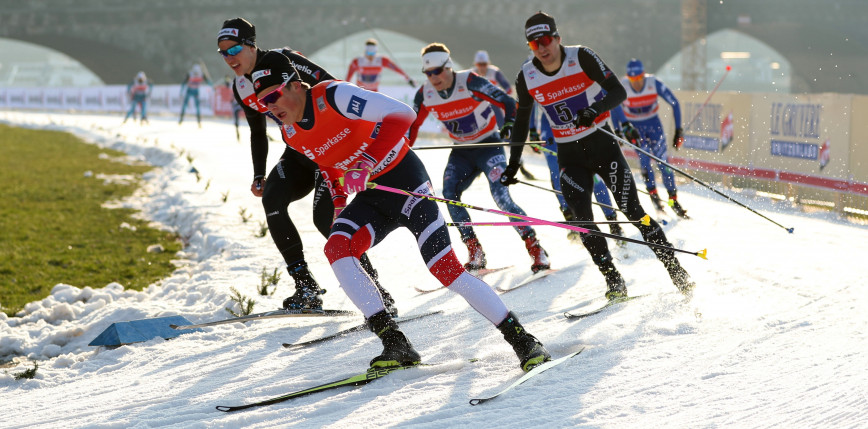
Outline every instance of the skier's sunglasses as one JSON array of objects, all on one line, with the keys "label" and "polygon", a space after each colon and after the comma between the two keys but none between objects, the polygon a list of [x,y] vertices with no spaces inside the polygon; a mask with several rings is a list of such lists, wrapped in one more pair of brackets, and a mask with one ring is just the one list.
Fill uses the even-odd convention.
[{"label": "skier's sunglasses", "polygon": [[290,81],[286,80],[279,86],[274,90],[265,95],[258,100],[262,105],[267,106],[270,104],[275,103],[279,98],[283,96],[283,90]]},{"label": "skier's sunglasses", "polygon": [[228,48],[230,49],[222,50],[218,49],[218,51],[223,57],[227,57],[234,56],[241,52],[243,50],[243,46],[242,44],[238,44]]},{"label": "skier's sunglasses", "polygon": [[637,82],[641,81],[644,77],[644,74],[640,74],[635,76],[629,76],[628,74],[627,79],[631,82]]},{"label": "skier's sunglasses", "polygon": [[553,36],[547,35],[543,35],[543,36],[527,42],[530,49],[534,51],[538,50],[540,46],[547,46],[553,42]]},{"label": "skier's sunglasses", "polygon": [[423,70],[423,72],[427,77],[436,76],[442,74],[446,67],[445,66],[447,62],[448,64],[448,58],[446,62],[445,62],[439,67],[427,70]]}]

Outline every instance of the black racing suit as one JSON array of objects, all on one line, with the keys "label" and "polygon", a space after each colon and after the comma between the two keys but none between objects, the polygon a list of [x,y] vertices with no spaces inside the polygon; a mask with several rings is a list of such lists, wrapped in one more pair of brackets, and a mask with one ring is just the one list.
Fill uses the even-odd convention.
[{"label": "black racing suit", "polygon": [[[591,199],[594,187],[593,175],[597,174],[602,178],[615,197],[615,202],[628,218],[634,222],[646,215],[639,202],[636,186],[632,173],[616,140],[602,131],[596,131],[573,142],[558,143],[558,164],[561,171],[560,179],[563,195],[576,220],[583,221],[593,221]],[[579,64],[588,77],[599,84],[606,93],[603,97],[591,104],[591,108],[600,113],[610,110],[621,103],[626,97],[626,93],[617,76],[588,48],[582,47],[579,51]],[[519,101],[512,142],[524,142],[527,136],[531,111],[535,99],[529,92],[523,71],[519,71],[515,86]],[[581,240],[597,266],[609,265],[612,259],[605,238],[601,236],[581,233]],[[671,246],[659,224],[652,219],[649,226],[635,224],[646,241]],[[668,268],[673,264],[678,264],[673,251],[651,247],[655,254]],[[511,146],[510,165],[517,166],[524,146]],[[547,73],[535,57],[533,61],[536,72],[551,76],[557,73]],[[597,225],[582,226],[599,232]],[[562,58],[566,54],[561,46]],[[611,132],[609,126],[605,124],[604,128]]]}]

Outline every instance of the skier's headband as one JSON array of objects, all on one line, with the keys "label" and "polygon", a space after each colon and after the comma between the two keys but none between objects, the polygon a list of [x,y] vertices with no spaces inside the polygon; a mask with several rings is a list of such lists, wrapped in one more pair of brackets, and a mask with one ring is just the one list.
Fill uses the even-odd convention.
[{"label": "skier's headband", "polygon": [[547,35],[554,37],[558,37],[559,35],[554,18],[549,15],[542,12],[539,12],[532,16],[526,21],[525,28],[526,37],[527,41],[531,41]]},{"label": "skier's headband", "polygon": [[422,71],[434,68],[438,68],[442,67],[447,68],[452,68],[453,64],[449,53],[441,51],[431,51],[433,52],[428,52],[422,55]]},{"label": "skier's headband", "polygon": [[255,46],[256,35],[255,30],[255,26],[243,18],[236,18],[224,21],[223,26],[218,33],[218,43],[225,40],[231,40],[243,45]]}]

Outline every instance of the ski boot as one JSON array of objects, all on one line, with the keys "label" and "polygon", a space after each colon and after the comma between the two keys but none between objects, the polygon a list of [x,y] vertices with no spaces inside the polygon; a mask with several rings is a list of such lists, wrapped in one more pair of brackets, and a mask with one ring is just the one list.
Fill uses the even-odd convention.
[{"label": "ski boot", "polygon": [[322,310],[323,301],[320,296],[326,292],[325,290],[320,288],[310,272],[306,263],[301,262],[287,268],[290,275],[295,281],[296,293],[283,301],[283,308],[287,310],[307,309],[314,310]]},{"label": "ski boot", "polygon": [[660,197],[656,189],[653,189],[648,191],[650,197],[655,207],[658,212],[664,212],[664,206]]},{"label": "ski boot", "polygon": [[688,217],[685,210],[680,204],[677,200],[677,196],[674,193],[669,196],[668,204],[676,214],[679,217],[687,219]]},{"label": "ski boot", "polygon": [[[623,236],[624,232],[620,225],[621,224],[613,223],[609,225],[610,232],[612,235]],[[616,240],[616,244],[621,247],[625,246],[626,242],[622,240]],[[609,221],[616,221],[618,216],[614,215],[613,216],[605,218]]]},{"label": "ski boot", "polygon": [[468,249],[469,255],[469,261],[464,266],[467,271],[475,271],[486,268],[487,262],[485,254],[478,239],[476,237],[472,237],[463,240]]},{"label": "ski boot", "polygon": [[520,361],[520,367],[526,372],[543,363],[551,360],[551,356],[542,344],[532,335],[527,333],[514,314],[515,313],[509,312],[504,320],[496,327],[503,335],[505,339],[512,347]]},{"label": "ski boot", "polygon": [[607,290],[605,297],[609,300],[613,300],[627,297],[628,295],[624,279],[612,262],[611,256],[607,255],[602,263],[598,264],[599,271],[603,274],[607,284]]},{"label": "ski boot", "polygon": [[405,365],[414,365],[421,362],[421,356],[413,347],[404,334],[398,330],[398,325],[386,311],[382,311],[373,315],[366,321],[368,328],[380,338],[384,347],[383,352],[378,356],[372,359],[370,363],[370,367],[389,367]]},{"label": "ski boot", "polygon": [[690,278],[689,274],[685,271],[678,261],[673,258],[671,263],[665,265],[674,284],[682,294],[687,295],[691,294],[696,285]]},{"label": "ski boot", "polygon": [[[578,231],[570,230],[567,234],[567,238],[572,241],[579,241],[582,239]],[[574,220],[574,217],[569,208],[561,210],[566,221],[570,222]]]},{"label": "ski boot", "polygon": [[538,239],[535,237],[535,233],[531,233],[524,237],[523,238],[527,250],[533,262],[531,268],[531,269],[534,274],[544,270],[550,269],[550,264],[547,253],[541,246]]}]

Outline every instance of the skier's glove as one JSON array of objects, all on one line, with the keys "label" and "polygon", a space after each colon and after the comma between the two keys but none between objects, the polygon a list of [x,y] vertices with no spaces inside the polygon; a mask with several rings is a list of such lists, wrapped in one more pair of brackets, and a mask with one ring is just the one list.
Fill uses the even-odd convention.
[{"label": "skier's glove", "polygon": [[583,109],[576,112],[576,116],[573,122],[577,128],[590,127],[594,125],[594,119],[600,114],[594,109],[590,107]]},{"label": "skier's glove", "polygon": [[509,164],[501,175],[500,178],[500,183],[506,186],[518,183],[518,181],[515,177],[520,167],[520,164]]},{"label": "skier's glove", "polygon": [[621,129],[626,140],[635,145],[639,144],[641,140],[641,136],[636,128],[630,123],[630,122],[626,121],[621,124]]},{"label": "skier's glove", "polygon": [[673,146],[676,150],[680,150],[684,142],[683,132],[683,128],[676,128],[675,131],[673,141]]},{"label": "skier's glove", "polygon": [[507,141],[510,139],[512,132],[514,124],[514,122],[512,121],[507,121],[509,122],[505,122],[500,131],[500,136],[502,140]]},{"label": "skier's glove", "polygon": [[370,174],[374,167],[373,163],[365,159],[363,159],[355,164],[354,166],[346,171],[341,182],[346,193],[351,194],[364,191],[369,178]]},{"label": "skier's glove", "polygon": [[536,129],[532,129],[530,130],[529,131],[529,139],[532,141],[540,141],[540,136]]}]

